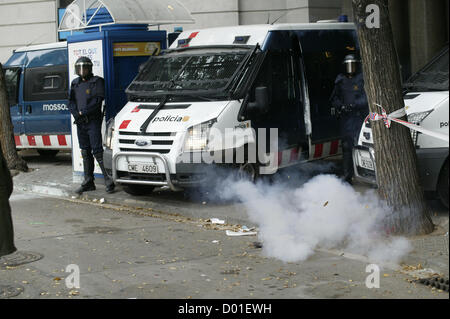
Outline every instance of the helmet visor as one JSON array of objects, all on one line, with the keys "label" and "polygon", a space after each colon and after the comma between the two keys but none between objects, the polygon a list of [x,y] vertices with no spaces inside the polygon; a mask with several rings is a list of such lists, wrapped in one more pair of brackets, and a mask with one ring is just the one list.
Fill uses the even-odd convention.
[{"label": "helmet visor", "polygon": [[76,75],[84,77],[88,75],[92,72],[92,64],[91,64],[87,62],[79,62],[75,64],[75,73]]},{"label": "helmet visor", "polygon": [[346,73],[351,74],[355,73],[356,71],[356,61],[347,61],[349,62],[345,62],[345,65]]}]

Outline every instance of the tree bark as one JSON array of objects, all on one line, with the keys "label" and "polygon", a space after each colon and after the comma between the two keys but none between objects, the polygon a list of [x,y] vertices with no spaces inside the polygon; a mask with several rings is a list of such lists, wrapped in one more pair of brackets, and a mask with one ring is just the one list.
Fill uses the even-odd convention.
[{"label": "tree bark", "polygon": [[[385,200],[392,212],[387,221],[389,229],[392,233],[401,234],[416,235],[430,233],[434,228],[420,183],[417,168],[417,159],[409,128],[393,122],[389,129],[385,127],[383,121],[371,122],[375,150],[376,172],[378,187],[378,193],[381,199]],[[370,111],[380,113],[380,109],[374,103],[382,105],[388,114],[404,107],[398,61],[389,17],[388,0],[353,0],[354,19],[357,29],[364,72],[365,88],[368,99]],[[370,13],[366,13],[366,7],[372,4],[378,5],[380,22],[379,28],[368,28],[366,24],[366,18]]]},{"label": "tree bark", "polygon": [[6,87],[5,83],[5,79],[3,71],[2,65],[0,62],[0,138],[1,150],[7,163],[9,169],[14,169],[27,172],[28,170],[27,164],[17,153],[14,137],[13,125],[12,125]]}]

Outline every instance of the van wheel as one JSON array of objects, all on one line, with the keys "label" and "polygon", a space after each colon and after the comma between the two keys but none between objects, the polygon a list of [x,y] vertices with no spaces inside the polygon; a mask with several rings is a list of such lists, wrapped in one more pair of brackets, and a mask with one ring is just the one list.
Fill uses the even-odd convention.
[{"label": "van wheel", "polygon": [[38,149],[37,152],[38,152],[40,156],[48,158],[52,158],[56,156],[58,154],[59,150],[46,150]]},{"label": "van wheel", "polygon": [[441,171],[437,187],[437,192],[440,199],[444,206],[448,209],[449,207],[449,163],[448,158]]},{"label": "van wheel", "polygon": [[259,174],[257,165],[253,163],[245,163],[240,165],[237,174],[238,179],[240,179],[247,180],[251,182],[255,182],[257,179]]},{"label": "van wheel", "polygon": [[127,193],[134,196],[138,196],[147,195],[151,193],[154,190],[155,186],[147,185],[125,184],[123,186],[123,190]]}]

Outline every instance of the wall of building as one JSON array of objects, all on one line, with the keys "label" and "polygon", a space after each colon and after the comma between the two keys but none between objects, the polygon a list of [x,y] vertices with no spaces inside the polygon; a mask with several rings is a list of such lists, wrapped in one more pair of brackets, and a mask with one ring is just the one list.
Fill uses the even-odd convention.
[{"label": "wall of building", "polygon": [[[352,6],[352,0],[196,0],[180,0],[191,13],[196,22],[195,24],[161,26],[160,29],[172,32],[175,26],[182,26],[184,30],[223,26],[274,23],[303,23],[321,20],[335,19],[341,14],[347,14],[349,21],[353,21]],[[405,78],[422,66],[448,41],[448,29],[449,21],[448,10],[449,0],[389,0],[389,6],[393,33],[403,77]],[[27,45],[53,42],[57,40],[57,8],[66,7],[73,0],[0,0],[0,62],[5,62],[15,48]]]},{"label": "wall of building", "polygon": [[56,0],[0,0],[0,62],[4,63],[9,57],[14,49],[31,44],[39,44],[53,42],[57,40],[56,33],[57,26],[56,15]]},{"label": "wall of building", "polygon": [[[236,25],[264,24],[269,23],[304,23],[327,19],[335,19],[340,15],[342,0],[234,0],[182,0],[183,5],[191,12],[192,17],[196,20],[196,24],[186,24],[161,26],[160,28],[169,32],[172,32],[175,26],[181,26],[185,30],[200,29],[200,28]],[[150,29],[157,29],[157,27],[153,27]]]}]

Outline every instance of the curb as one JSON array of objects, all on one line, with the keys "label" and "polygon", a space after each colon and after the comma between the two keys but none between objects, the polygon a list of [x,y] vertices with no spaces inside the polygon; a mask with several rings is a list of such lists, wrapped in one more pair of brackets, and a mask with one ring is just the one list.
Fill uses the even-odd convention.
[{"label": "curb", "polygon": [[39,194],[52,196],[61,197],[69,197],[71,196],[70,192],[67,191],[59,188],[47,186],[37,185],[29,185],[27,186],[14,184],[14,189],[17,190],[27,192],[31,192]]}]

